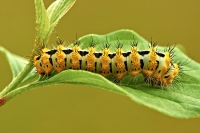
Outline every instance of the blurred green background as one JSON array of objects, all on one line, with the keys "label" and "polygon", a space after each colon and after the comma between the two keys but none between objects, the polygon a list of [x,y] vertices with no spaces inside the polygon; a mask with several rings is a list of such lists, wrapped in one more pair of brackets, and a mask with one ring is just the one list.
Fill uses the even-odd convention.
[{"label": "blurred green background", "polygon": [[[173,118],[162,114],[156,111],[140,105],[123,96],[100,89],[86,86],[70,85],[58,85],[34,89],[24,93],[16,97],[0,108],[0,133],[20,133],[24,132],[35,133],[45,133],[65,132],[74,133],[78,132],[87,133],[130,133],[134,132],[165,133],[173,132],[180,133],[186,133],[190,132],[195,133],[200,132],[200,118],[184,120]],[[199,53],[200,23],[200,0],[170,0],[166,1],[162,0],[149,0],[151,1],[142,0],[78,0],[69,12],[61,20],[56,29],[60,38],[64,39],[68,42],[75,40],[77,32],[79,37],[90,33],[105,34],[120,29],[132,29],[148,40],[152,39],[161,45],[165,45],[177,43],[182,45],[186,48],[188,56],[200,63]],[[26,58],[32,50],[35,36],[35,12],[34,1],[28,0],[0,0],[0,44],[11,52]],[[4,56],[0,53],[0,91],[11,81],[12,77],[10,69]],[[55,44],[56,35],[52,34],[49,44]],[[45,0],[45,6],[47,7],[55,0]]]}]

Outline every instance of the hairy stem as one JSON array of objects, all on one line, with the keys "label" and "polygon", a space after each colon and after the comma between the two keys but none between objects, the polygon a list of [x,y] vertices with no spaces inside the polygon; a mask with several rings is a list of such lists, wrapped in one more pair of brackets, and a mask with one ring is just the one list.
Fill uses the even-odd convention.
[{"label": "hairy stem", "polygon": [[[11,91],[4,95],[5,99],[4,103],[2,104],[4,104],[11,99],[16,96],[22,93],[23,92],[27,91],[34,88],[39,87],[46,86],[47,85],[45,81],[42,82],[38,83],[36,83],[28,84],[18,88],[12,91]],[[52,84],[48,84],[48,85],[57,84],[55,83],[50,83]]]},{"label": "hairy stem", "polygon": [[24,68],[13,80],[0,94],[0,97],[3,97],[5,95],[9,92],[13,90],[19,85],[20,85],[20,84],[26,76],[27,75],[30,73],[33,68],[32,62],[30,60],[28,63]]}]

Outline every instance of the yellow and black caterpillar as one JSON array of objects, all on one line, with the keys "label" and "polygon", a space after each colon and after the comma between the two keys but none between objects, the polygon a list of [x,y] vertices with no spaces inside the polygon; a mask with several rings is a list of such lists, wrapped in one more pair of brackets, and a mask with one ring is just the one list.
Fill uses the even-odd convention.
[{"label": "yellow and black caterpillar", "polygon": [[65,47],[62,40],[58,39],[58,43],[57,48],[53,49],[43,48],[39,55],[34,56],[33,64],[36,68],[38,74],[45,75],[50,75],[52,71],[56,71],[58,73],[67,69],[84,70],[92,72],[97,73],[105,77],[113,75],[117,79],[114,81],[118,82],[126,75],[128,74],[132,76],[136,76],[140,73],[142,73],[146,82],[150,84],[156,85],[167,86],[170,84],[172,84],[175,78],[179,73],[180,69],[178,64],[172,62],[174,54],[173,49],[174,51],[175,46],[169,47],[163,52],[157,52],[157,44],[151,42],[148,50],[137,50],[137,43],[131,43],[131,51],[123,51],[122,49],[123,45],[118,41],[116,48],[116,52],[111,53],[109,49],[110,46],[109,43],[104,44],[104,49],[100,52],[95,51],[95,44],[91,43],[88,50],[81,50],[80,46],[78,41],[75,42],[72,48]]}]

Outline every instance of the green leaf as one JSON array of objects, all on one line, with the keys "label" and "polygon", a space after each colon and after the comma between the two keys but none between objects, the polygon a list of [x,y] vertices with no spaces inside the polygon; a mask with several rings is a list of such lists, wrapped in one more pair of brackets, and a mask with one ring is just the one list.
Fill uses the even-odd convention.
[{"label": "green leaf", "polygon": [[[10,99],[15,96],[25,91],[41,86],[46,86],[56,84],[70,83],[71,84],[79,84],[93,86],[101,88],[127,96],[137,103],[141,104],[156,110],[167,115],[180,118],[189,118],[200,117],[200,68],[200,64],[190,59],[179,50],[175,49],[176,58],[175,56],[172,62],[182,64],[181,68],[182,72],[179,76],[179,80],[175,82],[171,85],[166,88],[162,88],[159,86],[153,86],[149,85],[143,81],[143,76],[139,75],[135,77],[128,75],[123,78],[119,84],[112,83],[113,78],[109,76],[108,80],[97,74],[91,73],[86,71],[78,70],[66,70],[58,74],[55,74],[48,78],[48,79],[44,77],[38,81],[21,87],[6,94],[7,99]],[[123,51],[130,51],[130,42],[134,40],[138,42],[138,48],[141,50],[148,49],[149,43],[143,38],[136,33],[130,30],[120,30],[104,35],[94,35],[96,34],[87,35],[79,39],[81,48],[86,49],[89,47],[92,40],[96,42],[95,48],[100,52],[103,48],[103,44],[108,41],[111,45],[111,50],[113,53],[116,49],[116,44],[119,40],[123,45]],[[158,47],[158,51],[162,52],[165,49],[162,47]]]},{"label": "green leaf", "polygon": [[75,2],[75,0],[57,0],[49,6],[50,7],[46,10],[44,6],[43,0],[35,0],[36,14],[36,22],[37,26],[36,29],[37,33],[36,40],[36,45],[39,45],[42,41],[42,43],[46,44],[50,35],[55,27],[58,23],[59,21],[67,12],[73,5]]},{"label": "green leaf", "polygon": [[28,62],[26,59],[19,56],[11,53],[4,48],[0,46],[0,52],[4,54],[6,57],[10,66],[12,72],[13,78],[14,79],[21,71]]},{"label": "green leaf", "polygon": [[[0,52],[4,54],[6,57],[10,66],[13,76],[13,79],[23,70],[28,63],[28,60],[24,58],[17,55],[11,53],[3,47],[0,46]],[[20,81],[19,85],[23,83],[23,84],[27,83],[31,83],[30,82],[35,80],[38,79],[38,75],[36,75],[35,71],[37,70],[33,69],[31,70],[33,71],[30,71],[23,81]]]},{"label": "green leaf", "polygon": [[50,22],[50,27],[49,31],[47,35],[48,36],[50,35],[54,28],[58,23],[60,19],[64,16],[73,5],[75,2],[75,0],[57,0],[49,6],[47,10],[47,12]]},{"label": "green leaf", "polygon": [[37,87],[48,86],[52,85],[68,83],[69,84],[79,84],[93,86],[100,88],[101,88],[114,92],[119,93],[117,94],[127,95],[125,91],[117,85],[112,83],[112,82],[101,76],[97,74],[81,70],[66,70],[48,79],[44,77],[40,81],[34,82],[18,88],[16,90],[12,91],[5,96],[6,97],[6,101],[10,100],[10,99],[19,94],[20,94],[25,91],[30,90]]},{"label": "green leaf", "polygon": [[[12,81],[4,90],[0,92],[0,98],[6,94],[7,93],[13,90],[17,87],[22,85],[23,84],[32,82],[36,80],[38,76],[35,75],[33,71],[33,65],[25,59],[24,58],[11,53],[4,48],[0,46],[0,52],[3,53],[6,57],[10,66],[13,75],[13,79]],[[0,104],[1,106],[1,102]]]},{"label": "green leaf", "polygon": [[48,34],[50,27],[50,23],[46,10],[44,6],[43,0],[35,0],[36,16],[36,22],[37,26],[36,29],[37,33],[36,37],[36,41],[38,41],[38,43],[43,42],[44,42],[45,45],[48,38],[47,34]]}]

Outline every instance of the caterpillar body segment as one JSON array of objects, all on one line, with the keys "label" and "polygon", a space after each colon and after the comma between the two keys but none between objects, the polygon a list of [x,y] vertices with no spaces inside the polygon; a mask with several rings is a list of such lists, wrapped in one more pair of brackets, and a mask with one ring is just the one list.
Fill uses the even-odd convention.
[{"label": "caterpillar body segment", "polygon": [[155,71],[157,68],[159,64],[157,63],[159,63],[158,60],[158,56],[156,52],[156,45],[151,45],[151,48],[150,46],[149,51],[145,51],[144,53],[145,53],[143,57],[144,65],[142,72],[144,75],[149,77],[152,76],[152,75]]},{"label": "caterpillar body segment", "polygon": [[66,52],[63,52],[65,48],[64,47],[63,45],[58,45],[56,50],[54,50],[55,52],[51,57],[52,59],[54,70],[59,73],[60,72],[66,69],[67,54],[64,53]]},{"label": "caterpillar body segment", "polygon": [[82,70],[86,70],[92,72],[96,72],[97,58],[96,59],[94,52],[95,54],[95,49],[92,45],[88,50],[88,53],[87,51],[83,52],[85,53],[83,57],[82,55],[82,62],[81,66]]},{"label": "caterpillar body segment", "polygon": [[169,69],[169,68],[171,61],[169,54],[169,52],[165,52],[164,54],[162,53],[157,53],[158,55],[158,62],[159,64],[157,68],[154,72],[152,76],[152,77],[157,79],[160,80],[161,80],[162,76],[166,74]]},{"label": "caterpillar body segment", "polygon": [[109,54],[110,52],[109,48],[105,47],[102,52],[102,54],[97,61],[97,73],[98,73],[105,77],[110,76],[112,73],[112,54]]},{"label": "caterpillar body segment", "polygon": [[126,56],[123,55],[122,51],[122,47],[123,45],[118,44],[117,49],[115,54],[113,54],[114,56],[112,59],[112,73],[115,78],[116,76],[116,82],[118,82],[126,75],[128,70],[127,65],[127,60]]},{"label": "caterpillar body segment", "polygon": [[52,51],[54,50],[50,50],[46,48],[42,49],[41,55],[37,56],[34,57],[34,63],[33,63],[35,66],[38,73],[41,74],[46,73],[44,74],[48,75],[52,72],[54,68],[53,69],[52,57],[51,59]]},{"label": "caterpillar body segment", "polygon": [[140,74],[142,70],[144,65],[143,58],[143,56],[142,55],[138,53],[137,46],[135,45],[133,45],[131,49],[131,52],[128,52],[127,60],[127,64],[128,74],[131,74],[129,75],[135,76],[139,74],[139,72]]},{"label": "caterpillar body segment", "polygon": [[44,75],[45,73],[44,69],[43,68],[40,60],[41,56],[40,54],[39,56],[35,56],[34,59],[34,63],[33,64],[36,68],[37,73],[41,75]]},{"label": "caterpillar body segment", "polygon": [[67,63],[67,69],[74,69],[79,70],[81,67],[81,58],[82,58],[79,52],[80,48],[79,45],[75,44],[73,48],[72,47],[72,51],[69,55],[69,59]]},{"label": "caterpillar body segment", "polygon": [[175,76],[179,74],[179,68],[177,64],[171,64],[169,69],[167,73],[164,74],[162,80],[161,81],[162,85],[166,86],[170,84],[172,84],[172,83],[175,78]]}]

